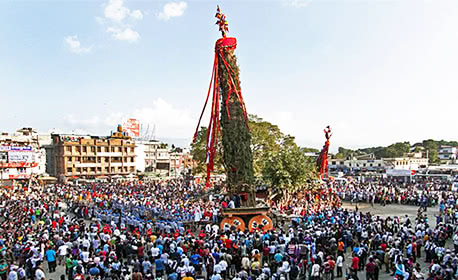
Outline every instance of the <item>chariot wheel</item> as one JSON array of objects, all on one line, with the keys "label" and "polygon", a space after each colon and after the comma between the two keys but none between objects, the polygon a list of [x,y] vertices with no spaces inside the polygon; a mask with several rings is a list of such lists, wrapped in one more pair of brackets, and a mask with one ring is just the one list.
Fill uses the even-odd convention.
[{"label": "chariot wheel", "polygon": [[251,231],[267,231],[273,229],[273,223],[271,219],[268,216],[264,215],[257,215],[250,219],[250,220],[248,224],[248,229]]},{"label": "chariot wheel", "polygon": [[223,219],[220,225],[220,229],[225,232],[225,228],[231,228],[233,225],[237,230],[244,231],[245,229],[245,223],[242,218],[234,216],[230,217],[227,217]]}]

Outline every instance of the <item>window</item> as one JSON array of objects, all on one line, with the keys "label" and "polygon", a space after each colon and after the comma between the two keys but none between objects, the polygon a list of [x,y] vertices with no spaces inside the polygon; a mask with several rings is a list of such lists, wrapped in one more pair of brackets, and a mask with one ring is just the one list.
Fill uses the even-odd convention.
[{"label": "window", "polygon": [[85,146],[83,146],[83,153],[86,153],[87,151],[87,147]]},{"label": "window", "polygon": [[131,147],[130,150],[133,154],[134,151],[134,147]]},{"label": "window", "polygon": [[111,147],[111,152],[115,152],[115,148],[113,147]]},{"label": "window", "polygon": [[72,162],[72,157],[68,157],[67,160],[68,162]]},{"label": "window", "polygon": [[366,167],[366,163],[365,164],[364,162],[363,167]]},{"label": "window", "polygon": [[70,167],[68,167],[67,170],[68,173],[72,173],[72,168]]},{"label": "window", "polygon": [[82,147],[78,146],[77,145],[76,150],[79,154],[81,152],[81,148]]},{"label": "window", "polygon": [[71,152],[72,150],[72,146],[66,146],[66,150],[67,152]]},{"label": "window", "polygon": [[77,168],[76,169],[77,173],[80,173],[81,172],[81,168],[79,167]]},{"label": "window", "polygon": [[97,163],[101,163],[102,162],[102,158],[101,157],[97,157]]},{"label": "window", "polygon": [[93,146],[91,146],[91,152],[95,152],[95,147]]},{"label": "window", "polygon": [[373,164],[371,162],[370,167],[373,167]]},{"label": "window", "polygon": [[91,172],[95,172],[96,168],[95,167],[91,167],[90,170]]},{"label": "window", "polygon": [[125,154],[126,153],[128,152],[128,148],[126,146],[124,149]]},{"label": "window", "polygon": [[97,152],[101,152],[102,151],[101,147],[97,147]]}]

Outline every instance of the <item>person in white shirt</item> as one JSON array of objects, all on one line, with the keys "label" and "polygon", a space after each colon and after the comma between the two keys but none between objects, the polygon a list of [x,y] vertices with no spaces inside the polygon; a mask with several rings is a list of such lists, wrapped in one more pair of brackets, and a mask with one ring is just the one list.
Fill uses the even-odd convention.
[{"label": "person in white shirt", "polygon": [[319,264],[315,262],[312,267],[311,276],[313,280],[319,280],[320,278],[320,266]]},{"label": "person in white shirt", "polygon": [[151,248],[151,254],[154,258],[155,257],[159,256],[160,252],[160,249],[156,247],[152,247],[154,248]]},{"label": "person in white shirt", "polygon": [[336,260],[337,272],[337,278],[342,277],[343,263],[343,256],[341,255],[339,255]]},{"label": "person in white shirt", "polygon": [[80,257],[86,267],[87,263],[88,265],[89,259],[89,252],[87,251],[83,251],[82,253],[81,251]]},{"label": "person in white shirt", "polygon": [[216,273],[217,274],[213,274],[211,277],[211,280],[221,280],[222,278],[220,274]]},{"label": "person in white shirt", "polygon": [[66,256],[68,252],[68,246],[65,244],[61,245],[58,249],[58,265],[61,265]]},{"label": "person in white shirt", "polygon": [[40,280],[45,279],[45,274],[42,269],[41,266],[42,265],[39,265],[36,270],[35,273],[35,280]]},{"label": "person in white shirt", "polygon": [[219,274],[221,274],[224,270],[220,263],[216,264],[215,264],[213,269],[214,271],[214,273]]},{"label": "person in white shirt", "polygon": [[8,280],[18,280],[17,266],[13,265],[10,268],[10,273],[8,275]]}]

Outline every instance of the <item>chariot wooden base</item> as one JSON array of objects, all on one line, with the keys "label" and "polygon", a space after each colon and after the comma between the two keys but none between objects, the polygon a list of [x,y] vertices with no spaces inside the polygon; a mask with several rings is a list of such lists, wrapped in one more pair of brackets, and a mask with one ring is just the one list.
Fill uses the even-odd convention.
[{"label": "chariot wooden base", "polygon": [[267,215],[270,211],[270,207],[243,207],[239,208],[227,208],[222,211],[223,216],[225,216],[220,225],[221,230],[223,231],[229,228],[235,227],[238,230],[245,231],[246,228],[250,231],[267,231],[273,229],[273,222]]}]

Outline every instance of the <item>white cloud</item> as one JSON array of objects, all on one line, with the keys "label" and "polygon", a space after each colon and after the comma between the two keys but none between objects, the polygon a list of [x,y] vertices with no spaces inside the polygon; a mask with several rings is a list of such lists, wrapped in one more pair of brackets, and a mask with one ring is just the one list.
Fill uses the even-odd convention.
[{"label": "white cloud", "polygon": [[136,10],[132,11],[128,8],[123,5],[123,0],[109,0],[109,1],[105,8],[104,13],[105,17],[112,20],[117,22],[121,22],[127,17],[129,17],[133,19],[141,20],[143,16],[141,11],[140,10]]},{"label": "white cloud", "polygon": [[74,36],[68,36],[65,38],[65,42],[71,52],[78,54],[85,54],[90,52],[92,48],[91,46],[89,47],[82,47],[81,42],[78,40],[77,35],[72,35]]},{"label": "white cloud", "polygon": [[172,2],[165,4],[162,11],[158,14],[158,18],[162,20],[168,20],[173,17],[178,17],[182,16],[187,8],[187,3],[183,1],[179,2]]},{"label": "white cloud", "polygon": [[287,5],[294,7],[300,8],[308,6],[313,0],[285,0]]},{"label": "white cloud", "polygon": [[[106,33],[111,33],[114,39],[119,40],[131,42],[135,42],[140,38],[140,34],[132,29],[130,25],[125,23],[124,20],[130,19],[135,20],[141,20],[143,17],[143,13],[139,10],[131,10],[124,6],[123,0],[109,0],[105,7],[104,13],[106,20],[111,20],[112,26],[106,29]],[[105,22],[101,19],[96,18],[98,22],[103,24]]]},{"label": "white cloud", "polygon": [[136,42],[140,37],[139,33],[135,31],[130,28],[125,28],[124,30],[117,28],[109,27],[107,30],[108,33],[112,33],[112,37],[116,39],[117,40],[128,41],[132,43],[132,42]]},{"label": "white cloud", "polygon": [[140,20],[143,18],[143,15],[141,11],[139,10],[134,10],[136,11],[132,11],[130,15],[131,15],[132,18]]},{"label": "white cloud", "polygon": [[192,115],[191,111],[187,109],[177,108],[162,98],[154,99],[151,105],[135,109],[129,112],[102,114],[92,116],[88,118],[84,118],[77,115],[71,114],[67,115],[64,119],[64,124],[67,129],[78,129],[82,131],[88,131],[95,134],[106,135],[116,128],[117,124],[121,124],[129,118],[137,118],[145,128],[148,124],[156,127],[157,136],[161,137],[180,138],[184,138],[191,139],[197,124],[197,117]]}]

